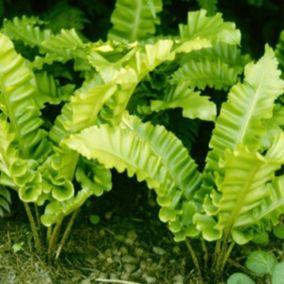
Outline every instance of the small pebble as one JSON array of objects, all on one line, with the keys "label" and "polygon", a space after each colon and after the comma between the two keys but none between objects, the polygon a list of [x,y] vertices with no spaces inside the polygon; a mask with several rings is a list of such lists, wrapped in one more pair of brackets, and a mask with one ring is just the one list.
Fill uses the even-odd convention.
[{"label": "small pebble", "polygon": [[156,278],[151,276],[146,276],[148,275],[144,276],[144,278],[147,284],[156,283]]},{"label": "small pebble", "polygon": [[112,250],[110,249],[106,249],[105,252],[106,257],[107,256],[111,256],[112,254]]},{"label": "small pebble", "polygon": [[125,264],[124,266],[124,270],[129,273],[133,272],[136,268],[136,266],[132,264]]},{"label": "small pebble", "polygon": [[165,255],[166,253],[167,252],[163,249],[159,247],[154,246],[153,249],[154,253],[158,255]]},{"label": "small pebble", "polygon": [[120,251],[122,255],[124,255],[128,254],[128,250],[125,246],[121,246],[123,247],[120,247]]},{"label": "small pebble", "polygon": [[103,229],[102,228],[99,232],[100,237],[104,237],[106,234],[105,230]]},{"label": "small pebble", "polygon": [[121,234],[119,234],[115,236],[116,239],[120,241],[123,241],[125,238],[125,236]]},{"label": "small pebble", "polygon": [[130,274],[126,272],[124,272],[122,273],[120,278],[122,279],[120,280],[127,280],[125,281],[129,280],[130,276]]},{"label": "small pebble", "polygon": [[173,278],[173,282],[174,280],[173,284],[184,284],[184,277],[182,275],[178,274],[179,275],[175,275]]},{"label": "small pebble", "polygon": [[110,276],[111,279],[119,279],[118,275],[114,273],[111,273]]},{"label": "small pebble", "polygon": [[136,255],[137,256],[142,256],[144,254],[144,250],[141,248],[135,248],[134,252]]},{"label": "small pebble", "polygon": [[174,246],[172,250],[174,253],[179,254],[181,251],[180,247],[178,246]]},{"label": "small pebble", "polygon": [[125,263],[137,263],[137,259],[135,257],[128,255],[126,255],[122,257],[122,261]]},{"label": "small pebble", "polygon": [[137,237],[137,233],[133,230],[132,230],[128,232],[127,235],[128,238],[134,240],[136,240],[138,236]]}]

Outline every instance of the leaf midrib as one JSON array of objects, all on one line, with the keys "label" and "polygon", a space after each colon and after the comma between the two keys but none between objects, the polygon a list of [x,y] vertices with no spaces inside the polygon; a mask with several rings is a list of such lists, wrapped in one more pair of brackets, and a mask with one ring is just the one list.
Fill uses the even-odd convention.
[{"label": "leaf midrib", "polygon": [[138,27],[140,23],[140,16],[142,9],[142,1],[144,0],[138,0],[137,3],[136,9],[134,15],[133,27],[132,30],[130,40],[134,41],[138,39],[137,36]]},{"label": "leaf midrib", "polygon": [[[245,114],[244,119],[241,121],[245,122],[241,124],[241,128],[240,129],[239,134],[236,140],[236,144],[234,145],[241,144],[245,144],[244,142],[250,122],[253,116],[255,109],[255,107],[258,101],[260,96],[261,96],[261,92],[262,86],[264,82],[263,78],[265,72],[262,72],[262,73],[259,80],[260,83],[256,89],[253,98],[251,105],[251,106]],[[252,86],[248,81],[247,83],[251,86]]]}]

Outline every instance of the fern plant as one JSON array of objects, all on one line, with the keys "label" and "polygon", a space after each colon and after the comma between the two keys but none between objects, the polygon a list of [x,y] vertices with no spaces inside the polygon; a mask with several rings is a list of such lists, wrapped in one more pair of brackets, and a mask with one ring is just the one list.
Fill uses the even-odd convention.
[{"label": "fern plant", "polygon": [[[74,30],[63,30],[56,35],[44,27],[44,22],[36,18],[23,17],[4,22],[1,37],[0,67],[1,95],[1,135],[2,139],[1,170],[1,184],[14,189],[24,203],[31,225],[37,249],[42,251],[42,242],[39,235],[40,223],[47,227],[48,253],[50,257],[57,251],[58,256],[66,239],[78,210],[90,195],[98,196],[111,188],[111,173],[96,160],[88,161],[70,148],[60,143],[71,134],[92,126],[106,123],[112,126],[120,125],[129,101],[139,83],[159,65],[166,61],[174,61],[179,54],[210,47],[211,43],[206,39],[161,39],[147,44],[119,44],[110,42],[84,43]],[[74,72],[79,72],[84,82],[80,85],[60,85],[57,79],[56,67],[51,73],[49,66],[68,62],[74,60]],[[21,41],[26,45],[38,50],[31,62],[17,53],[11,39]],[[65,104],[53,123],[48,119],[44,120],[41,115],[48,111],[49,105]],[[57,248],[55,247],[64,218],[69,214],[73,214]],[[165,132],[166,137],[170,137],[183,152],[183,146],[175,137]],[[215,106],[206,98],[204,102],[208,107],[210,113],[214,113]],[[187,163],[189,170],[196,171],[190,158]],[[29,203],[34,203],[36,207],[33,211]],[[81,186],[74,187],[75,181]],[[193,116],[199,117],[198,111]],[[70,73],[72,81],[74,75]],[[200,98],[202,104],[204,99]]]},{"label": "fern plant", "polygon": [[[235,243],[244,244],[273,227],[283,212],[282,176],[277,174],[283,163],[284,136],[281,123],[282,106],[274,101],[283,93],[284,86],[273,50],[267,46],[264,56],[256,63],[240,53],[240,33],[233,23],[224,22],[220,13],[209,17],[204,10],[188,13],[188,23],[179,25],[179,36],[154,37],[162,2],[137,0],[133,2],[118,0],[112,16],[113,27],[109,32],[109,41],[90,42],[80,37],[75,30],[62,30],[58,33],[52,33],[40,19],[23,17],[5,21],[0,36],[0,137],[0,183],[7,193],[7,188],[15,190],[25,207],[31,226],[37,249],[43,250],[43,242],[39,232],[46,226],[49,257],[59,256],[80,208],[90,196],[100,196],[111,188],[111,167],[119,172],[126,171],[129,176],[137,175],[138,181],[146,181],[149,188],[155,190],[160,207],[159,218],[168,225],[176,241],[186,241],[197,269],[202,272],[189,239],[194,238],[202,240],[204,252],[208,254],[204,241],[216,241],[216,255],[211,264],[218,279]],[[204,171],[194,160],[182,141],[158,121],[151,121],[151,115],[166,113],[170,109],[180,109],[185,119],[215,122]],[[17,52],[14,44],[20,41],[30,48],[31,56],[27,59]],[[228,99],[221,107],[214,95],[220,91],[225,100],[229,89]],[[6,192],[1,206],[6,210],[10,198]],[[59,233],[66,217],[70,216],[68,226]],[[157,79],[162,71],[164,78],[162,82]],[[56,113],[51,115],[51,109],[59,109]],[[130,23],[135,25],[129,34]]]},{"label": "fern plant", "polygon": [[[170,93],[171,95],[162,98],[160,103],[152,101],[152,110],[160,110],[169,107],[182,107],[186,116],[187,101],[193,93],[185,91],[190,85],[201,90],[207,85],[217,89],[222,88],[226,89],[235,83],[228,94],[228,100],[221,108],[210,143],[210,149],[203,174],[199,173],[193,160],[184,161],[186,154],[176,148],[170,138],[163,136],[159,126],[151,127],[126,113],[118,126],[112,128],[107,124],[92,126],[78,134],[74,134],[65,140],[64,144],[90,159],[96,159],[109,168],[115,167],[118,171],[127,170],[129,177],[136,173],[138,180],[145,180],[150,188],[156,189],[157,201],[161,207],[159,216],[162,221],[167,222],[177,241],[199,236],[208,241],[216,241],[216,256],[212,264],[217,280],[220,275],[235,243],[243,245],[265,231],[269,231],[278,221],[283,211],[283,197],[281,191],[282,176],[278,177],[276,173],[283,163],[283,147],[284,137],[282,129],[274,122],[273,111],[276,106],[275,101],[283,92],[284,84],[281,79],[274,53],[271,48],[266,47],[265,55],[256,63],[249,62],[244,69],[244,81],[239,83],[238,75],[242,70],[242,63],[248,60],[235,53],[225,53],[226,57],[233,56],[240,65],[234,64],[235,74],[230,82],[226,84],[222,78],[218,79],[220,73],[214,70],[218,76],[212,76],[214,83],[195,83],[190,77],[194,72],[187,72],[182,79],[189,78],[188,84],[182,89],[180,81],[176,90],[182,90]],[[234,28],[228,24],[219,24],[224,32],[224,39],[221,32],[214,33],[215,26],[208,24],[220,21],[220,15],[216,15],[214,19],[203,18],[203,12],[197,17],[195,13],[189,14],[189,28],[181,27],[181,37],[192,38],[207,35],[210,29],[209,41],[216,44],[213,49],[198,50],[181,58],[180,62],[208,56],[227,44],[237,43],[238,32],[230,32],[232,39],[226,36],[225,30]],[[196,263],[196,267],[200,269],[190,243],[187,243]],[[197,30],[190,30],[190,21],[201,21],[193,25]],[[185,73],[178,70],[175,77]],[[273,134],[268,126],[274,124]],[[223,76],[231,76],[229,72],[224,72]],[[177,99],[179,93],[186,98]],[[206,112],[204,103],[200,109]],[[148,140],[145,146],[145,132]],[[223,65],[219,70],[227,70]],[[208,31],[203,27],[208,25]],[[94,138],[100,137],[101,141]],[[197,102],[196,98],[192,101]]]}]

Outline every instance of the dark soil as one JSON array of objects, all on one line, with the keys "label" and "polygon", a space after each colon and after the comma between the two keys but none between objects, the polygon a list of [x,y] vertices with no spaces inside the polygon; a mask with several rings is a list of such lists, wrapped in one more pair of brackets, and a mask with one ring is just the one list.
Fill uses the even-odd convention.
[{"label": "dark soil", "polygon": [[[82,209],[78,217],[69,240],[63,250],[59,259],[50,265],[36,254],[29,226],[21,208],[18,208],[14,215],[9,218],[0,219],[0,284],[23,284],[27,283],[42,284],[67,284],[78,283],[82,284],[99,283],[146,284],[150,283],[165,284],[177,284],[200,283],[193,267],[190,256],[184,244],[174,242],[171,234],[163,223],[158,220],[158,211],[152,195],[142,189],[139,194],[128,195],[127,198],[120,197],[129,192],[129,187],[133,185],[131,180],[119,186],[124,188],[95,200],[90,200]],[[90,214],[97,214],[100,218],[100,222],[95,226],[89,220]]]}]

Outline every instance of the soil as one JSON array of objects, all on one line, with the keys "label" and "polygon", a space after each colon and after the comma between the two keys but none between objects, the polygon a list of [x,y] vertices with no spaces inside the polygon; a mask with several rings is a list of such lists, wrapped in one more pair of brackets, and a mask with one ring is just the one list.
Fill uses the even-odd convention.
[{"label": "soil", "polygon": [[[196,274],[186,247],[183,243],[175,243],[171,234],[164,224],[160,222],[157,215],[158,211],[152,196],[142,190],[139,194],[120,198],[124,193],[123,189],[116,193],[109,193],[103,198],[89,201],[82,209],[75,224],[71,235],[58,260],[51,264],[46,262],[35,253],[30,228],[21,208],[12,217],[1,219],[0,236],[0,283],[7,284],[24,284],[28,283],[41,284],[69,284],[76,283],[85,284],[96,283],[149,284],[153,283],[164,284],[177,284],[200,283]],[[89,219],[94,214],[100,217],[100,222],[94,226]],[[126,189],[133,184],[124,184]],[[123,201],[128,202],[122,206]]]}]

